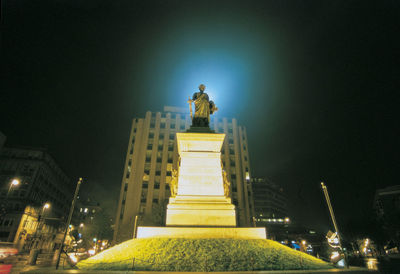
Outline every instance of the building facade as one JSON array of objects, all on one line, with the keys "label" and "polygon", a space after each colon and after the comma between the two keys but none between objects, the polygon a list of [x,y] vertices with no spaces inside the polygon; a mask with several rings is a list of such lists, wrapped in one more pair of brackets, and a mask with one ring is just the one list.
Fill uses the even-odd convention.
[{"label": "building facade", "polygon": [[400,185],[387,186],[389,187],[376,190],[374,201],[375,219],[381,230],[382,234],[382,240],[386,242],[385,245],[385,249],[387,253],[400,253]]},{"label": "building facade", "polygon": [[[21,249],[28,249],[32,247],[36,247],[40,244],[39,248],[54,248],[55,240],[62,229],[64,220],[68,214],[74,188],[73,184],[45,149],[14,147],[4,147],[0,152],[0,198],[1,202],[0,233],[0,241],[9,242],[13,242]],[[43,247],[44,241],[48,241],[52,243]]]},{"label": "building facade", "polygon": [[276,238],[278,234],[285,230],[290,222],[290,218],[288,217],[287,202],[287,198],[282,188],[276,184],[267,180],[268,179],[255,177],[251,179],[251,185],[253,189],[254,197],[255,221],[257,226],[261,227],[263,226],[267,228],[267,233],[269,238]]},{"label": "building facade", "polygon": [[[175,107],[164,107],[164,112],[147,112],[145,117],[133,119],[126,158],[114,230],[114,242],[120,242],[132,238],[136,216],[143,222],[153,219],[153,225],[163,225],[166,204],[170,195],[169,183],[171,179],[173,169],[178,169],[178,157],[176,141],[176,133],[185,131],[191,127],[191,119],[187,110]],[[244,227],[250,226],[254,211],[250,178],[250,167],[246,129],[238,124],[236,119],[220,118],[213,116],[209,126],[217,133],[225,133],[226,135],[221,154],[222,165],[231,183],[232,200],[236,207],[237,224]]]}]

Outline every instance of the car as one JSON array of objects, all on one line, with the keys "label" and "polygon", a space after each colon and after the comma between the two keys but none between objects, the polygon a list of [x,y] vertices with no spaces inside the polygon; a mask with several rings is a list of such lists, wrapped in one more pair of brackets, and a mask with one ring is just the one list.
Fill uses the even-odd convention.
[{"label": "car", "polygon": [[15,248],[13,243],[11,242],[0,242],[0,259],[1,259],[5,258],[9,256],[18,254],[18,249]]}]

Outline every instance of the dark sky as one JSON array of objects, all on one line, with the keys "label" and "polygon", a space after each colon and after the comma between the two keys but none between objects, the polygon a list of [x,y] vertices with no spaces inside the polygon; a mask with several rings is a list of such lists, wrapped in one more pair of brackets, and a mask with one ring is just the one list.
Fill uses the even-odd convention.
[{"label": "dark sky", "polygon": [[215,115],[236,117],[248,130],[252,175],[265,176],[284,187],[290,198],[292,219],[324,231],[331,225],[319,183],[322,179],[327,184],[340,227],[349,227],[351,222],[361,224],[369,213],[375,189],[398,184],[399,154],[398,118],[399,114],[400,6],[398,1],[142,1],[22,1],[2,0],[1,34],[0,129],[8,138],[7,144],[46,147],[60,165],[74,181],[81,176],[86,180],[82,192],[92,193],[114,216],[132,117],[143,117],[147,110],[160,111],[164,105],[184,106],[188,96],[192,94],[200,83],[205,83],[210,96],[221,110]]}]

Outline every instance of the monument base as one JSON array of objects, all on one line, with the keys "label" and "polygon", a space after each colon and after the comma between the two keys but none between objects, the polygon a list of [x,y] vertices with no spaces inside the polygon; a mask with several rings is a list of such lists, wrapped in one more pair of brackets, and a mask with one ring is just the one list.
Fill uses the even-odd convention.
[{"label": "monument base", "polygon": [[167,207],[167,217],[166,222],[167,226],[223,226],[227,227],[232,226],[236,226],[235,206],[231,203],[231,199],[224,196],[196,196],[192,195],[180,196],[178,196],[171,198]]},{"label": "monument base", "polygon": [[147,227],[139,226],[137,229],[137,238],[192,238],[190,239],[196,238],[200,239],[209,238],[222,238],[245,239],[266,239],[266,229],[263,227],[250,228],[216,227]]}]

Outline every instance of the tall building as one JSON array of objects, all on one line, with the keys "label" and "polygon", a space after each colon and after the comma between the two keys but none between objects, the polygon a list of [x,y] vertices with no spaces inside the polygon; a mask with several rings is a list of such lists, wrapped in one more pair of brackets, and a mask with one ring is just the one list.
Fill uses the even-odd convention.
[{"label": "tall building", "polygon": [[[126,157],[114,232],[114,242],[120,242],[132,238],[134,229],[135,217],[139,216],[142,221],[154,219],[163,215],[170,196],[169,184],[174,169],[178,169],[178,157],[176,141],[176,134],[190,128],[191,120],[188,110],[175,107],[164,107],[164,112],[147,112],[144,118],[137,118],[133,119]],[[211,117],[210,128],[217,133],[225,133],[226,135],[221,154],[222,165],[231,183],[232,200],[236,207],[237,217],[237,225],[242,226],[250,226],[254,210],[252,198],[252,191],[250,183],[250,168],[246,129],[237,123],[236,119]],[[162,221],[156,224],[161,225]]]},{"label": "tall building", "polygon": [[269,238],[276,238],[276,236],[286,229],[291,220],[288,216],[287,203],[287,198],[282,188],[276,184],[264,178],[256,178],[251,178],[251,183],[254,195],[254,200],[255,220],[257,226],[263,226],[267,228],[267,233]]},{"label": "tall building", "polygon": [[385,188],[376,190],[374,201],[375,216],[377,223],[381,229],[382,237],[386,242],[385,246],[386,252],[394,252],[398,253],[400,245],[400,185],[393,185]]},{"label": "tall building", "polygon": [[[48,248],[54,248],[54,239],[56,239],[65,216],[68,216],[69,208],[72,199],[74,188],[73,184],[45,149],[16,147],[4,147],[0,152],[0,199],[2,208],[0,219],[0,241],[9,242],[14,242],[19,248],[28,247],[26,248],[34,247],[48,240],[49,242]],[[40,230],[40,237],[37,235]]]}]

